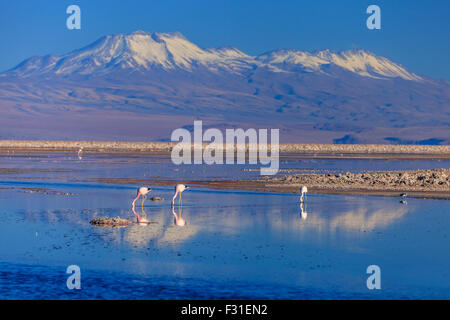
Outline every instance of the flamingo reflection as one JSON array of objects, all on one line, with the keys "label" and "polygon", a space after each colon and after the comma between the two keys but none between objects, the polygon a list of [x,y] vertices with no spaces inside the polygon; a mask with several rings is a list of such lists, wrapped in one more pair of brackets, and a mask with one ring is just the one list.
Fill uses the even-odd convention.
[{"label": "flamingo reflection", "polygon": [[304,208],[303,203],[303,202],[300,203],[301,217],[304,220],[308,219],[307,218],[307,214],[308,216],[306,209],[306,203]]},{"label": "flamingo reflection", "polygon": [[137,219],[137,223],[140,225],[147,225],[151,223],[150,221],[146,219],[146,214],[142,206],[142,216],[141,216],[136,212],[134,204],[132,207],[132,210]]},{"label": "flamingo reflection", "polygon": [[79,160],[82,160],[83,147],[80,147],[79,151],[78,152],[78,156]]},{"label": "flamingo reflection", "polygon": [[178,226],[183,227],[186,225],[186,221],[182,218],[182,206],[179,206],[179,209],[178,216],[175,211],[174,206],[172,206],[172,213],[174,216],[174,224]]}]

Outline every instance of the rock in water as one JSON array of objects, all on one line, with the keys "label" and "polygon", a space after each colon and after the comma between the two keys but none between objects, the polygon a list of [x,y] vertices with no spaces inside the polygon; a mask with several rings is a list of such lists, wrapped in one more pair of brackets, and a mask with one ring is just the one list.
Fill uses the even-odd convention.
[{"label": "rock in water", "polygon": [[128,226],[132,224],[129,220],[123,219],[119,217],[112,218],[106,217],[102,217],[98,218],[95,218],[90,221],[90,224],[100,227],[111,227],[115,228]]},{"label": "rock in water", "polygon": [[164,201],[164,198],[158,197],[151,197],[150,200],[153,201]]}]

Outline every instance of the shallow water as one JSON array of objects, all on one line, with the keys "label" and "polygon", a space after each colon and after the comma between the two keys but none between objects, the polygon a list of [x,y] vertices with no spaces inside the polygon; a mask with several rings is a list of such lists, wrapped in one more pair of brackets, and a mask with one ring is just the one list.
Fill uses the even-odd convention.
[{"label": "shallow water", "polygon": [[[250,178],[259,177],[260,167],[268,167],[259,164],[253,165],[246,164],[242,165],[174,165],[167,155],[131,154],[95,154],[83,153],[81,161],[74,152],[22,152],[18,151],[12,152],[0,151],[0,169],[21,169],[26,172],[13,175],[33,179],[41,179],[61,181],[76,181],[99,178],[165,179],[187,180],[194,179],[211,179]],[[286,173],[290,169],[289,173],[320,172],[351,172],[387,170],[404,170],[450,168],[450,159],[365,159],[329,158],[285,157],[281,156],[279,165],[281,173]],[[8,179],[8,175],[0,175],[1,180]]]},{"label": "shallow water", "polygon": [[[143,210],[138,202],[137,211],[154,223],[146,226],[135,225],[119,229],[93,227],[88,223],[93,217],[105,216],[135,219],[129,204],[136,194],[136,186],[93,183],[89,180],[104,177],[142,177],[151,173],[165,178],[192,175],[202,171],[206,178],[214,173],[221,177],[256,174],[234,165],[229,170],[195,167],[175,170],[164,157],[138,157],[123,156],[113,159],[84,157],[84,163],[70,158],[66,153],[16,158],[1,158],[1,168],[48,169],[55,172],[30,172],[0,175],[0,298],[51,299],[141,299],[205,298],[310,299],[450,298],[450,201],[443,200],[407,199],[407,205],[393,197],[321,195],[309,195],[302,213],[297,195],[286,194],[198,189],[184,192],[182,210],[177,206],[174,213],[187,221],[186,227],[175,226],[170,203],[172,188],[154,185],[151,196],[166,198],[163,202],[146,201]],[[66,269],[70,264],[81,267],[81,290],[68,290]],[[368,290],[366,269],[370,264],[381,267],[381,290]],[[333,167],[346,170],[346,164],[334,159],[311,163],[294,160],[320,170]],[[58,191],[47,195],[48,190]]]}]

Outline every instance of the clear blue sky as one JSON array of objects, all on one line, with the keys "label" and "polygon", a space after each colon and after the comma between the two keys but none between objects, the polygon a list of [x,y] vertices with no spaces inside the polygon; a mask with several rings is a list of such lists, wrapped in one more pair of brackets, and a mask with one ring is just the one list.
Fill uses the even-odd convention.
[{"label": "clear blue sky", "polygon": [[[51,53],[59,55],[84,46],[106,34],[127,33],[137,30],[164,32],[179,31],[193,42],[202,47],[235,46],[249,54],[255,55],[279,48],[290,48],[310,51],[327,48],[334,50],[341,50],[353,48],[364,48],[402,64],[413,71],[433,78],[450,80],[449,58],[450,54],[450,0],[390,0],[386,1],[370,0],[300,0],[294,1],[280,0],[274,1],[258,0],[186,0],[182,1],[160,0],[27,0],[4,1],[0,2],[0,31],[2,47],[0,51],[0,72],[10,68],[31,56]],[[66,7],[71,4],[80,5],[82,12],[82,30],[66,30]],[[366,28],[366,9],[371,3],[381,6],[382,29],[371,31]]]}]

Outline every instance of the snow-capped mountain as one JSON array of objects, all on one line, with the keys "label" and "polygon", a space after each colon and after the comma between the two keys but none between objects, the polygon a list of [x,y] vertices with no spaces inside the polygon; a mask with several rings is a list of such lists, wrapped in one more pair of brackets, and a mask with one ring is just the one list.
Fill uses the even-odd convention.
[{"label": "snow-capped mountain", "polygon": [[423,80],[420,76],[408,71],[400,65],[365,50],[352,50],[336,53],[326,50],[312,53],[296,50],[279,50],[257,56],[249,56],[236,48],[230,47],[215,49],[203,49],[189,41],[181,33],[150,33],[139,31],[126,35],[122,34],[105,36],[88,46],[59,57],[52,55],[30,58],[9,72],[16,75],[25,76],[40,75],[50,73],[65,75],[75,74],[102,74],[117,70],[147,71],[154,69],[175,70],[179,69],[192,72],[198,68],[204,68],[213,72],[222,72],[241,73],[256,68],[265,67],[274,72],[292,72],[291,65],[298,66],[309,72],[317,72],[326,73],[322,67],[328,65],[334,65],[364,77],[381,78],[400,78],[408,80]]},{"label": "snow-capped mountain", "polygon": [[365,50],[350,50],[339,52],[327,50],[308,52],[296,50],[277,50],[256,56],[251,56],[233,47],[201,48],[189,41],[179,33],[150,33],[138,31],[133,33],[106,36],[85,47],[60,56],[51,55],[29,58],[14,68],[0,74],[0,136],[9,138],[146,140],[169,139],[172,130],[181,126],[191,126],[193,119],[202,119],[217,127],[268,127],[281,129],[280,140],[287,142],[366,143],[450,143],[450,84],[446,81],[437,81],[417,75],[395,62]]},{"label": "snow-capped mountain", "polygon": [[283,70],[283,65],[298,65],[311,72],[321,71],[323,66],[328,65],[334,65],[364,77],[379,78],[401,78],[407,80],[424,80],[419,76],[410,72],[400,65],[391,61],[387,58],[378,56],[366,50],[350,50],[337,53],[328,50],[324,50],[312,53],[296,50],[278,50],[257,57],[258,60],[271,65],[274,65]]},{"label": "snow-capped mountain", "polygon": [[203,49],[189,41],[181,33],[149,33],[138,31],[127,35],[122,34],[105,36],[88,46],[59,57],[55,56],[34,57],[25,61],[10,72],[18,75],[26,76],[50,73],[66,75],[75,73],[84,74],[107,73],[119,69],[125,70],[142,71],[161,68],[167,70],[181,69],[191,71],[197,67],[204,67],[213,71],[223,70],[224,71],[235,72],[248,68],[253,59],[235,48]]}]

